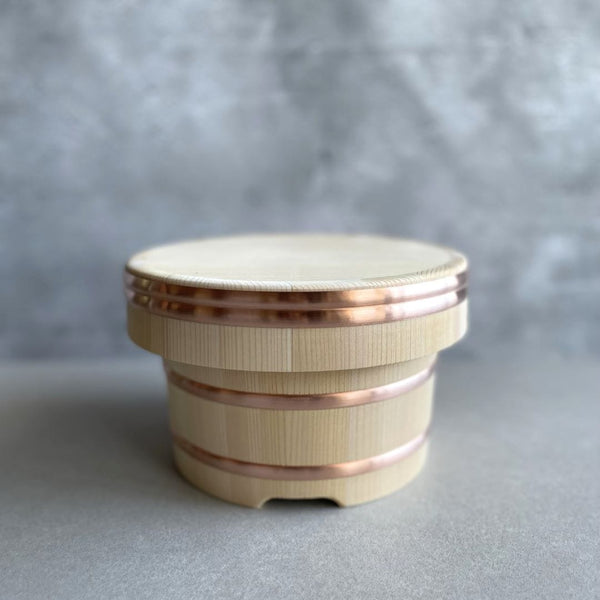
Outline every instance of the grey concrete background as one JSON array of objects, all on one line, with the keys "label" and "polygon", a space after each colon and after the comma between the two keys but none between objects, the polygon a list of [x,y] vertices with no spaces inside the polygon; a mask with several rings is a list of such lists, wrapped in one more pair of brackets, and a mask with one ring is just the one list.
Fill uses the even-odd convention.
[{"label": "grey concrete background", "polygon": [[472,331],[458,352],[474,355],[497,347],[531,350],[551,348],[564,354],[600,353],[600,4],[587,1],[533,0],[528,2],[437,0],[367,2],[355,0],[289,2],[230,0],[216,2],[135,0],[0,1],[0,244],[1,314],[0,357],[109,356],[139,352],[126,339],[120,268],[129,254],[144,247],[174,239],[251,230],[317,230],[381,232],[438,241],[464,250],[472,261]]}]

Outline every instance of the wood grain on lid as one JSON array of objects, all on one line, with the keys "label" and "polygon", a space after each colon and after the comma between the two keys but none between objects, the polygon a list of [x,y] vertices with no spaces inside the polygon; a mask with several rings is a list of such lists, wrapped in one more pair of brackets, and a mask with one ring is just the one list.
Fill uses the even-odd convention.
[{"label": "wood grain on lid", "polygon": [[466,259],[459,253],[447,248],[416,241],[365,235],[304,234],[271,235],[265,234],[227,237],[188,241],[153,248],[134,255],[127,264],[127,271],[135,276],[172,284],[211,289],[272,292],[317,291],[337,291],[392,287],[431,281],[465,272],[467,267]]}]

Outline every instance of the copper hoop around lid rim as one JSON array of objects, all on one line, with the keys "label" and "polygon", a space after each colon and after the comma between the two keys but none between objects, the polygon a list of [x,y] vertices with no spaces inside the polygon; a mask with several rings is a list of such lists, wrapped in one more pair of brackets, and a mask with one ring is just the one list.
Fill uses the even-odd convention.
[{"label": "copper hoop around lid rim", "polygon": [[193,305],[226,308],[242,307],[247,309],[286,310],[317,310],[389,304],[427,298],[463,289],[467,283],[467,271],[437,279],[394,286],[368,287],[348,290],[320,291],[246,291],[210,288],[169,283],[138,274],[129,267],[125,267],[124,282],[126,289],[132,293],[151,296],[157,300],[185,302]]},{"label": "copper hoop around lid rim", "polygon": [[351,290],[315,292],[261,292],[199,288],[166,283],[146,277],[142,278],[126,270],[125,275],[126,295],[129,303],[158,315],[198,322],[246,326],[271,327],[322,327],[355,326],[388,322],[423,316],[448,309],[463,301],[467,293],[467,272],[437,280],[384,288],[370,288]]}]

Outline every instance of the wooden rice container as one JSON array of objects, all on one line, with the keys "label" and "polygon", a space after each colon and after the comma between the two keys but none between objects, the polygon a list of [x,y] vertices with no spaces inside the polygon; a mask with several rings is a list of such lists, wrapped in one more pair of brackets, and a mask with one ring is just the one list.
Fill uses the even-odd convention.
[{"label": "wooden rice container", "polygon": [[413,241],[362,235],[255,235],[192,241],[154,248],[132,256],[125,269],[129,335],[138,345],[163,357],[168,382],[170,419],[176,465],[185,478],[204,491],[234,503],[258,507],[271,498],[328,498],[343,506],[374,500],[399,488],[412,479],[423,466],[427,449],[427,432],[431,422],[436,354],[462,338],[467,327],[466,259],[451,249]]}]

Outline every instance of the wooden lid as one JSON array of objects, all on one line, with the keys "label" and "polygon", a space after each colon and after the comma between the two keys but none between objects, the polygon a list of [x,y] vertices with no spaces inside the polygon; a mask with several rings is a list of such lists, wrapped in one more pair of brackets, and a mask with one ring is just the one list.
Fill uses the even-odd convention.
[{"label": "wooden lid", "polygon": [[361,289],[386,288],[429,281],[463,273],[467,266],[464,256],[448,248],[416,241],[364,235],[307,234],[267,235],[236,236],[187,241],[153,248],[134,255],[127,263],[127,270],[132,274],[162,282],[200,288],[227,290],[275,292],[345,291]]},{"label": "wooden lid", "polygon": [[460,302],[466,295],[466,260],[461,254],[446,248],[414,241],[362,235],[253,235],[192,241],[154,248],[134,255],[126,266],[125,284],[130,303],[165,316],[195,321],[234,325],[277,327],[314,327],[374,324],[421,316],[449,308]]},{"label": "wooden lid", "polygon": [[130,336],[137,344],[170,360],[215,368],[274,371],[311,371],[359,368],[394,363],[435,353],[459,339],[466,329],[466,258],[451,249],[415,241],[364,235],[290,235],[252,235],[191,241],[149,249],[133,256],[126,265],[125,278]]}]

